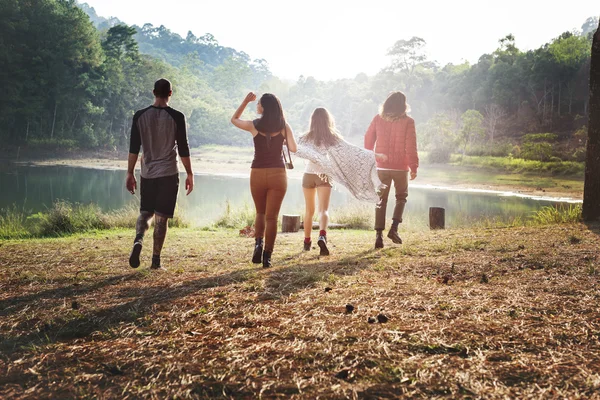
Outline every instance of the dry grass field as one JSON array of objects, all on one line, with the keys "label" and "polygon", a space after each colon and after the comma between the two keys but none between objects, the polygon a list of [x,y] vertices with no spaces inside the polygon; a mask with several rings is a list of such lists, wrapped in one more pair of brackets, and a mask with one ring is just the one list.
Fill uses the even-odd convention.
[{"label": "dry grass field", "polygon": [[600,283],[598,265],[599,229],[579,224],[498,228],[405,233],[405,243],[374,251],[372,231],[330,231],[331,257],[319,257],[317,249],[301,252],[302,233],[279,235],[272,269],[263,269],[249,263],[253,239],[240,237],[235,230],[204,231],[184,228],[170,230],[163,256],[166,272],[149,271],[151,234],[146,241],[142,267],[133,271],[126,263],[133,235],[128,231],[110,231],[63,238],[0,242],[0,398],[73,398],[465,398],[600,398]]}]

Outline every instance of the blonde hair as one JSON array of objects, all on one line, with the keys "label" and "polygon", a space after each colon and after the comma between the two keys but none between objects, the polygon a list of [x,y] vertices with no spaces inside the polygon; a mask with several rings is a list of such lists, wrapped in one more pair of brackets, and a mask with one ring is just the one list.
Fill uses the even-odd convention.
[{"label": "blonde hair", "polygon": [[406,100],[406,96],[403,92],[397,91],[391,93],[380,108],[379,115],[384,119],[390,121],[395,121],[405,117],[408,112],[410,112],[410,105],[407,104]]},{"label": "blonde hair", "polygon": [[331,146],[337,144],[341,138],[341,136],[336,128],[334,119],[327,109],[323,108],[316,108],[311,117],[311,121],[309,131],[301,138],[305,141],[313,142],[317,146]]}]

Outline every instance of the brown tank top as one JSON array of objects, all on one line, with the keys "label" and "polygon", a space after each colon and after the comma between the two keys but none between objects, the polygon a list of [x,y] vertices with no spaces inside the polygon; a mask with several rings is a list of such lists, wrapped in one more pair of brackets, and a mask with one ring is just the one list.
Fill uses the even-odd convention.
[{"label": "brown tank top", "polygon": [[[260,133],[253,138],[255,153],[251,168],[285,168],[282,153],[282,148],[284,140],[284,135],[280,133],[271,134],[271,138]],[[258,120],[254,120],[253,122],[256,128]]]}]

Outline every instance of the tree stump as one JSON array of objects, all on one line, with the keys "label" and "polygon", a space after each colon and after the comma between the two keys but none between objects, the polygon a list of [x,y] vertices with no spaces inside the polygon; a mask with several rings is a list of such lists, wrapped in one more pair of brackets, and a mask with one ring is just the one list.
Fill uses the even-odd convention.
[{"label": "tree stump", "polygon": [[298,215],[283,215],[282,218],[282,231],[283,233],[290,232],[298,232],[300,227],[300,216]]},{"label": "tree stump", "polygon": [[429,225],[431,230],[438,229],[445,229],[445,209],[437,207],[429,207]]}]

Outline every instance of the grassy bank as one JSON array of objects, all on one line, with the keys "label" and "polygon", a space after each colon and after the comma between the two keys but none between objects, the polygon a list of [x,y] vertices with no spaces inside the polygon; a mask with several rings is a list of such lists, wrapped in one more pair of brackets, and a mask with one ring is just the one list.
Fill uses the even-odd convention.
[{"label": "grassy bank", "polygon": [[[0,210],[0,239],[25,239],[47,237],[58,237],[90,232],[122,228],[134,229],[139,213],[138,208],[132,205],[116,211],[104,212],[95,204],[74,204],[64,201],[58,201],[49,210],[30,215],[15,206]],[[552,223],[571,223],[580,221],[581,205],[565,205],[557,207],[545,207],[536,213],[526,216],[516,216],[507,220],[485,218],[475,219],[459,216],[452,219],[452,227],[485,227],[542,225]],[[371,230],[374,224],[373,208],[370,204],[356,202],[333,208],[331,223],[341,225],[348,229]],[[227,201],[222,215],[210,224],[200,227],[205,230],[228,229],[241,229],[254,225],[255,213],[254,208],[248,204],[235,208]],[[416,217],[406,213],[403,226],[415,231],[426,229],[428,225],[424,215]],[[169,227],[188,227],[192,225],[186,220],[185,213],[177,212],[174,219],[169,220]]]},{"label": "grassy bank", "polygon": [[[372,251],[372,231],[330,232],[331,257],[319,258],[316,251],[301,252],[302,233],[279,235],[274,256],[275,267],[266,271],[250,263],[252,239],[239,237],[237,230],[205,231],[190,229],[171,229],[162,257],[168,272],[151,273],[146,267],[135,271],[126,266],[130,243],[124,232],[114,231],[63,238],[0,242],[0,269],[2,288],[0,295],[0,398],[82,397],[129,398],[283,397],[302,398],[388,398],[400,396],[422,398],[595,398],[600,388],[600,313],[597,307],[599,228],[573,224],[532,227],[434,231],[404,233],[405,244]],[[150,248],[143,249],[143,265],[149,265]],[[369,323],[380,314],[389,321]]]},{"label": "grassy bank", "polygon": [[451,158],[451,165],[482,167],[499,171],[514,173],[521,173],[557,176],[567,176],[583,180],[585,168],[585,163],[581,162],[567,161],[560,161],[546,162],[509,157],[470,156],[454,155]]},{"label": "grassy bank", "polygon": [[[96,204],[75,204],[65,201],[56,201],[48,211],[31,214],[15,206],[0,210],[0,239],[23,239],[41,237],[59,237],[82,233],[122,228],[135,228],[137,219],[139,215],[139,208],[132,206],[110,212],[103,212]],[[182,217],[177,215],[168,222],[170,227],[185,227],[189,225]]]}]

